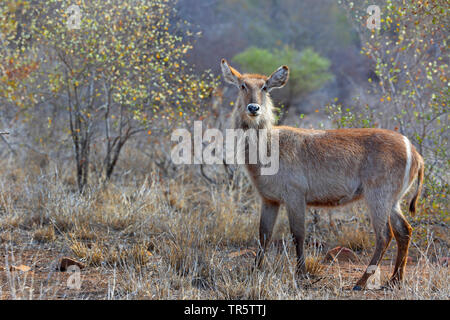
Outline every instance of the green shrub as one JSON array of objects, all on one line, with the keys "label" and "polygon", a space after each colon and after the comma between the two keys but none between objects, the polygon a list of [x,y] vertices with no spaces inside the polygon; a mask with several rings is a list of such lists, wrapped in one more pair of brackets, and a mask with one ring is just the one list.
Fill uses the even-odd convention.
[{"label": "green shrub", "polygon": [[287,65],[290,69],[290,77],[282,98],[286,111],[290,106],[294,99],[319,89],[328,81],[333,78],[331,73],[329,73],[330,61],[316,53],[311,47],[300,51],[286,45],[282,49],[275,49],[272,51],[255,47],[251,47],[233,57],[232,61],[238,63],[246,72],[253,73],[259,73],[269,75],[282,65]]}]

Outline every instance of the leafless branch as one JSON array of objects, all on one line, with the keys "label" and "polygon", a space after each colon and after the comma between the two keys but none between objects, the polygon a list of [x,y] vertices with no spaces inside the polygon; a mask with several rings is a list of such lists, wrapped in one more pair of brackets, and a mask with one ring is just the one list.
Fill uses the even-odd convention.
[{"label": "leafless branch", "polygon": [[0,139],[7,145],[9,150],[15,155],[17,155],[17,153],[15,151],[8,142],[4,136],[5,135],[10,134],[7,132],[0,132]]}]

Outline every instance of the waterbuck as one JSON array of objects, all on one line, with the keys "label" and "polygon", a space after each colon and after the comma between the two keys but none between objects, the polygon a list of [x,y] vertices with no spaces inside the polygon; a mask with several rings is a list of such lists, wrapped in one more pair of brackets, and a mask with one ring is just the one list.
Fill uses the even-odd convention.
[{"label": "waterbuck", "polygon": [[280,67],[269,77],[256,74],[241,74],[222,58],[221,67],[225,81],[238,87],[239,93],[232,115],[233,127],[237,129],[267,129],[268,135],[278,132],[279,142],[279,171],[273,175],[261,175],[261,164],[246,164],[247,173],[261,198],[261,212],[259,232],[260,247],[256,259],[256,267],[260,267],[265,251],[270,240],[281,203],[286,206],[290,227],[296,247],[297,259],[297,273],[301,275],[306,273],[303,249],[305,237],[305,211],[307,206],[332,207],[348,204],[358,200],[364,200],[367,205],[376,238],[376,247],[368,268],[354,286],[354,290],[360,290],[365,287],[367,280],[376,270],[390,242],[395,235],[398,249],[394,271],[389,284],[396,284],[403,280],[412,230],[400,209],[401,200],[416,179],[418,180],[416,191],[409,207],[410,213],[415,214],[418,198],[423,185],[424,165],[422,157],[406,137],[396,132],[382,129],[357,129],[315,130],[273,125],[273,106],[269,93],[273,89],[283,87],[288,80],[289,70],[287,66]]}]

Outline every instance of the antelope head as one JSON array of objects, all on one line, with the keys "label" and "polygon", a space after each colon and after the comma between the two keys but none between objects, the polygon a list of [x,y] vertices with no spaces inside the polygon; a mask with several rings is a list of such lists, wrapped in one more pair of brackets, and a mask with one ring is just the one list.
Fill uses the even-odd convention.
[{"label": "antelope head", "polygon": [[230,66],[225,59],[222,59],[221,64],[222,73],[226,82],[236,86],[239,91],[238,97],[233,112],[233,117],[234,127],[246,129],[251,128],[259,129],[266,128],[270,128],[273,123],[274,119],[272,110],[273,104],[269,93],[274,89],[281,88],[287,83],[289,75],[289,70],[287,66],[281,66],[268,77],[264,75],[254,74],[242,74]]}]

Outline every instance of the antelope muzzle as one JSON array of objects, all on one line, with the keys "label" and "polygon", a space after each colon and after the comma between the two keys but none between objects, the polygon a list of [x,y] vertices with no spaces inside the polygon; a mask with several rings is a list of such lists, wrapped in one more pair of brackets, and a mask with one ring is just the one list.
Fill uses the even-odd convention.
[{"label": "antelope muzzle", "polygon": [[260,113],[261,108],[260,105],[252,103],[247,106],[247,111],[250,116],[254,116],[254,117],[259,115]]}]

